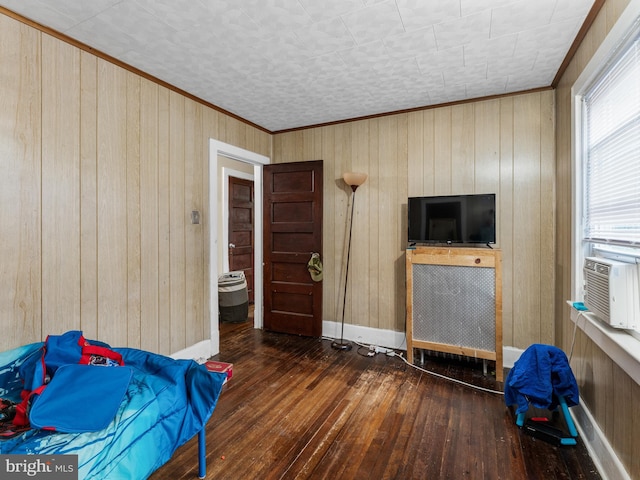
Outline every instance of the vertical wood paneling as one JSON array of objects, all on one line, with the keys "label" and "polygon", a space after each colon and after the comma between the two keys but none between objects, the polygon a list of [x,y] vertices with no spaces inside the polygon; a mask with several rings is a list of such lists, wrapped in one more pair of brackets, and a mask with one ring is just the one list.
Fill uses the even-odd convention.
[{"label": "vertical wood paneling", "polygon": [[237,145],[246,145],[246,137],[245,124],[236,119],[228,116],[225,120],[226,124],[225,134],[225,142],[230,144]]},{"label": "vertical wood paneling", "polygon": [[[602,33],[607,34],[613,27],[629,3],[629,0],[607,0],[604,7],[605,11],[606,25],[606,31]],[[601,40],[598,44],[605,38],[603,36]]]},{"label": "vertical wood paneling", "polygon": [[146,133],[140,138],[140,241],[141,245],[140,254],[140,277],[141,281],[140,304],[140,327],[142,334],[140,340],[140,345],[143,350],[158,351],[159,347],[158,315],[159,311],[159,168],[158,155],[159,151],[158,124],[159,117],[158,106],[158,85],[147,80],[142,80],[140,94],[140,130]]},{"label": "vertical wood paneling", "polygon": [[539,141],[540,147],[540,197],[538,201],[540,213],[540,250],[540,283],[539,287],[540,293],[538,300],[540,313],[540,329],[539,336],[541,343],[555,345],[555,319],[554,315],[555,283],[555,204],[555,104],[553,92],[545,92],[540,94],[540,116],[541,120]]},{"label": "vertical wood paneling", "polygon": [[81,66],[80,105],[80,119],[94,119],[94,122],[86,121],[80,122],[80,222],[81,226],[80,239],[80,273],[81,283],[80,287],[81,303],[80,307],[81,323],[80,328],[88,338],[98,338],[98,270],[97,255],[98,233],[97,221],[98,215],[97,198],[97,124],[95,120],[97,116],[97,57],[82,51],[80,57]]},{"label": "vertical wood paneling", "polygon": [[[513,146],[514,156],[514,204],[513,227],[514,243],[517,247],[513,257],[514,272],[527,272],[527,274],[514,277],[513,294],[517,301],[517,308],[513,313],[524,318],[534,319],[537,321],[523,322],[514,329],[514,346],[525,349],[533,339],[540,338],[540,261],[541,237],[539,229],[541,215],[540,178],[540,132],[541,126],[539,93],[530,95],[514,97],[514,112],[519,112],[514,117],[514,142]],[[548,248],[552,248],[553,244],[549,243]]]},{"label": "vertical wood paneling", "polygon": [[451,194],[452,176],[452,150],[452,107],[444,107],[434,110],[434,123],[433,127],[434,135],[434,195],[444,195]]},{"label": "vertical wood paneling", "polygon": [[621,446],[616,453],[624,465],[633,465],[633,458],[638,450],[632,450],[634,421],[632,417],[626,422],[616,422],[614,417],[619,415],[619,411],[616,410],[615,404],[632,405],[633,399],[632,389],[634,383],[625,372],[615,365],[613,365],[613,369],[611,382],[615,387],[615,392],[610,399],[612,403],[607,410],[607,414],[611,417],[607,423],[614,425],[611,436],[613,444]]},{"label": "vertical wood paneling", "polygon": [[[193,224],[187,220],[185,236],[186,258],[186,276],[187,288],[186,292],[185,345],[193,345],[203,337],[199,327],[204,316],[204,255],[203,228],[202,224]],[[207,159],[202,149],[202,143],[198,141],[202,134],[202,106],[188,99],[185,104],[185,213],[188,220],[191,211],[202,211],[203,184],[201,180],[204,163]]]},{"label": "vertical wood paneling", "polygon": [[126,345],[136,348],[140,348],[141,342],[141,235],[140,200],[140,108],[141,88],[139,76],[128,73],[126,79],[127,83],[126,98],[127,102],[126,121],[126,189],[127,217],[127,337]]},{"label": "vertical wood paneling", "polygon": [[299,161],[303,161],[303,134],[299,131],[284,133],[279,139],[279,146],[278,151],[283,153],[276,162],[274,158],[274,163],[286,163]]},{"label": "vertical wood paneling", "polygon": [[499,201],[500,173],[500,103],[498,99],[483,102],[479,102],[474,105],[474,117],[473,121],[474,135],[473,134],[475,148],[473,157],[474,161],[474,185],[473,192],[478,193],[496,193]]},{"label": "vertical wood paneling", "polygon": [[127,122],[127,75],[125,71],[103,60],[98,60],[98,108],[97,112],[98,138],[97,173],[98,225],[98,319],[97,338],[114,345],[127,345],[128,274],[127,241]]},{"label": "vertical wood paneling", "polygon": [[[340,275],[346,226],[348,193],[340,180],[343,171],[361,167],[370,176],[357,193],[353,247],[358,249],[351,259],[347,322],[368,327],[404,331],[404,250],[406,243],[406,196],[481,192],[497,194],[498,245],[503,251],[503,334],[505,345],[526,348],[529,344],[553,338],[553,273],[554,257],[553,214],[554,154],[553,91],[539,93],[347,123],[330,127],[331,139],[325,138],[328,127],[274,136],[274,161],[293,160],[295,152],[317,152],[317,143],[332,142],[335,148],[322,148],[326,174],[333,171],[338,187],[328,187],[325,191],[334,212],[333,219],[325,213],[325,243],[333,241],[331,249],[325,246],[325,266]],[[333,320],[332,313],[341,305],[342,287],[338,279],[332,283],[325,281],[325,319]],[[514,311],[515,298],[519,307]]]},{"label": "vertical wood paneling", "polygon": [[[381,177],[385,169],[385,165],[394,162],[389,158],[385,158],[383,153],[376,147],[380,133],[380,120],[374,120],[367,121],[369,136],[368,142],[369,148],[369,160],[366,172],[369,176],[362,190],[367,193],[368,228],[364,234],[368,235],[364,240],[367,245],[368,269],[365,274],[369,277],[368,281],[369,293],[368,312],[371,324],[384,328],[386,322],[379,303],[376,296],[371,296],[371,292],[378,292],[382,287],[383,282],[380,262],[376,260],[380,252],[381,231],[386,228],[385,218],[377,214],[383,194],[381,190]],[[360,324],[367,325],[367,317],[359,317]]]},{"label": "vertical wood paneling", "polygon": [[406,172],[399,172],[398,157],[398,116],[393,116],[380,118],[378,125],[378,147],[380,159],[379,184],[379,202],[376,208],[381,224],[385,226],[379,232],[379,242],[376,254],[378,259],[385,257],[386,261],[379,262],[379,287],[377,298],[379,317],[376,322],[383,325],[395,322],[396,290],[396,280],[395,259],[396,249],[399,242],[398,230],[399,212],[400,205],[396,200],[396,196],[398,176],[402,175],[406,182]]},{"label": "vertical wood paneling", "polygon": [[309,129],[301,132],[302,136],[302,143],[301,145],[302,149],[301,154],[300,161],[307,160],[313,160],[318,159],[315,147],[316,134],[317,130],[315,129]]},{"label": "vertical wood paneling", "polygon": [[185,232],[186,215],[184,202],[185,194],[185,98],[172,91],[169,95],[169,198],[170,234],[169,238],[170,246],[170,310],[171,314],[170,343],[172,351],[175,351],[185,344],[186,333],[184,320],[186,312],[186,299]]},{"label": "vertical wood paneling", "polygon": [[0,15],[0,98],[0,172],[0,275],[0,325],[4,329],[1,338],[2,350],[31,342],[42,335],[41,314],[41,210],[41,177],[40,173],[41,123],[41,90],[40,37],[35,31],[6,17]]},{"label": "vertical wood paneling", "polygon": [[395,302],[393,315],[384,319],[387,321],[385,329],[402,331],[405,325],[406,295],[405,285],[406,271],[405,253],[406,245],[406,212],[399,207],[406,201],[408,195],[407,180],[408,164],[407,160],[408,150],[408,115],[400,115],[398,119],[397,165],[396,176],[395,197],[393,201],[394,224],[395,228],[393,247],[394,251],[394,294]]},{"label": "vertical wood paneling", "polygon": [[425,111],[418,111],[409,113],[409,119],[408,142],[409,147],[408,154],[408,171],[413,172],[408,177],[408,196],[418,196],[413,192],[421,192],[425,191],[425,144],[424,117]]},{"label": "vertical wood paneling", "polygon": [[[411,196],[428,195],[434,195],[436,190],[436,176],[435,172],[436,168],[435,152],[436,146],[435,131],[436,121],[435,116],[437,110],[431,109],[424,112],[423,118],[424,152],[424,163],[423,170],[424,180],[423,178],[424,189],[422,194]],[[412,170],[408,170],[409,174]]]},{"label": "vertical wood paneling", "polygon": [[209,251],[210,239],[209,227],[210,223],[210,213],[208,208],[209,202],[209,177],[210,173],[209,156],[209,138],[217,138],[218,124],[218,113],[210,109],[206,108],[202,112],[203,117],[202,124],[202,136],[200,140],[201,148],[204,156],[201,182],[203,191],[201,218],[203,233],[203,266],[204,270],[203,277],[205,298],[203,308],[204,321],[200,327],[202,338],[209,338],[211,330],[211,318],[212,312],[217,312],[218,306],[213,306],[209,305],[210,291],[211,283],[208,266],[210,261],[211,252]]},{"label": "vertical wood paneling", "polygon": [[[80,133],[80,56],[78,50],[60,42],[47,35],[42,36],[42,234],[44,240],[42,244],[42,315],[44,332],[59,333],[80,328],[80,146],[78,140]],[[65,84],[64,90],[58,87]]]},{"label": "vertical wood paneling", "polygon": [[450,194],[471,193],[475,191],[475,157],[474,104],[468,103],[451,107],[451,189]]},{"label": "vertical wood paneling", "polygon": [[171,271],[170,267],[172,255],[170,240],[171,225],[170,220],[170,155],[169,151],[170,143],[170,120],[169,97],[170,93],[165,87],[158,87],[158,149],[157,153],[158,163],[158,280],[159,295],[158,316],[159,352],[171,352],[172,345],[171,340],[172,333],[171,328]]},{"label": "vertical wood paneling", "polygon": [[322,254],[323,270],[323,319],[335,319],[335,307],[331,308],[337,304],[337,282],[340,274],[335,267],[335,263],[329,260],[337,258],[336,247],[334,239],[335,231],[330,226],[336,225],[336,188],[337,176],[334,165],[330,162],[325,162],[324,159],[330,159],[334,157],[335,135],[334,137],[335,128],[330,126],[320,128],[320,154],[318,158],[323,160],[323,201],[323,250]]},{"label": "vertical wood paneling", "polygon": [[[350,124],[335,126],[335,141],[334,174],[336,189],[334,190],[336,197],[336,220],[334,232],[334,240],[336,256],[333,260],[337,283],[336,305],[326,305],[323,297],[323,312],[335,311],[335,318],[340,319],[345,299],[344,294],[344,272],[347,245],[346,238],[350,189],[341,181],[343,173],[350,170],[349,160],[352,140],[351,131],[352,125]],[[331,227],[324,225],[323,232]],[[345,323],[352,323],[352,320],[345,319]],[[349,314],[345,308],[345,317]],[[274,159],[279,157],[274,152]],[[322,159],[326,162],[330,159]]]},{"label": "vertical wood paneling", "polygon": [[[369,297],[369,260],[372,256],[368,249],[357,248],[362,245],[366,245],[370,229],[370,210],[371,200],[370,196],[371,188],[366,180],[364,185],[358,189],[353,197],[354,201],[353,219],[349,273],[349,280],[347,304],[348,313],[347,318],[351,319],[351,323],[361,324],[360,317],[371,318],[370,326],[378,327],[377,319],[370,316],[370,302],[361,302],[357,300]],[[351,132],[353,140],[351,147],[349,171],[369,173],[369,122],[354,122]]]},{"label": "vertical wood paneling", "polygon": [[515,279],[514,262],[514,256],[517,249],[514,240],[514,161],[514,97],[510,97],[500,100],[500,187],[497,199],[496,226],[499,246],[502,250],[503,266],[502,272],[503,284],[503,344],[515,346],[514,331],[514,283]]},{"label": "vertical wood paneling", "polygon": [[[0,280],[0,318],[6,334],[0,337],[0,350],[43,339],[48,334],[79,327],[88,338],[96,338],[120,346],[138,347],[169,354],[209,338],[209,319],[206,234],[208,202],[208,138],[216,138],[270,156],[272,137],[160,86],[10,18],[0,14],[0,62],[3,71],[0,86],[0,160],[3,174],[0,178],[0,253],[3,259]],[[192,209],[200,209],[203,223],[194,227],[188,218]]]},{"label": "vertical wood paneling", "polygon": [[[556,229],[556,265],[554,271],[556,276],[555,283],[555,308],[554,312],[556,340],[559,345],[565,347],[567,335],[563,332],[570,327],[566,322],[557,320],[565,317],[569,310],[564,300],[568,298],[564,292],[571,292],[571,278],[570,274],[571,256],[571,230],[559,225]],[[556,186],[555,195],[555,220],[558,225],[558,219],[566,219],[567,224],[571,222],[572,196],[571,165],[564,162],[556,162],[555,181]],[[571,135],[556,136],[556,158],[571,158]],[[565,110],[556,108],[556,131],[571,131],[571,113]],[[556,90],[556,105],[565,105],[570,103],[571,87],[562,81]],[[575,63],[571,63],[564,74],[575,75]]]}]

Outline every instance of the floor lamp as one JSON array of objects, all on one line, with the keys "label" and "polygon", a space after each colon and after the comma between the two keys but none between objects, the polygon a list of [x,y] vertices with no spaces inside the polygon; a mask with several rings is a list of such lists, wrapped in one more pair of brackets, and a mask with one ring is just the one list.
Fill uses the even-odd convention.
[{"label": "floor lamp", "polygon": [[346,302],[349,265],[352,233],[353,217],[355,198],[355,193],[358,187],[364,183],[367,178],[367,174],[355,172],[347,172],[342,175],[345,183],[351,187],[351,204],[349,220],[345,271],[344,280],[344,290],[341,320],[341,334],[340,341],[336,341],[332,342],[332,348],[339,350],[350,350],[353,345],[349,342],[344,342],[344,322]]}]

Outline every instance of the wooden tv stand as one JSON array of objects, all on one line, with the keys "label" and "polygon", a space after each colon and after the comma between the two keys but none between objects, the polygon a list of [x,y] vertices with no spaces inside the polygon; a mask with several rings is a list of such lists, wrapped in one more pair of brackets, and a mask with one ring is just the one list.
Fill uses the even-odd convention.
[{"label": "wooden tv stand", "polygon": [[502,326],[502,266],[501,251],[495,248],[446,247],[418,247],[406,249],[406,304],[407,316],[406,329],[408,362],[413,363],[413,348],[423,349],[494,361],[496,370],[496,380],[503,382]]}]

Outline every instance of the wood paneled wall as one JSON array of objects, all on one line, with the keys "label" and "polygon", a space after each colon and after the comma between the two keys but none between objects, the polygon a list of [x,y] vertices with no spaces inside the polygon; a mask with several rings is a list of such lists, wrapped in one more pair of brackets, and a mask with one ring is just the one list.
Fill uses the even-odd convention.
[{"label": "wood paneled wall", "polygon": [[370,176],[356,194],[347,314],[344,322],[368,327],[405,331],[405,277],[404,254],[407,242],[407,196],[473,193],[497,193],[498,246],[503,252],[503,273],[504,345],[522,348],[536,342],[553,343],[554,266],[554,170],[555,166],[554,123],[554,91],[540,92],[389,116],[274,135],[273,162],[323,159],[325,180],[324,257],[324,315],[326,320],[336,320],[347,213],[348,192],[340,178],[345,170],[364,171]]},{"label": "wood paneled wall", "polygon": [[[208,142],[210,137],[268,156],[271,151],[271,135],[0,13],[0,328],[0,351],[72,329],[82,329],[88,338],[98,338],[114,345],[138,347],[168,355],[209,337],[208,272]],[[200,225],[190,224],[191,210],[203,212]]]},{"label": "wood paneled wall", "polygon": [[[557,344],[566,351],[570,351],[574,328],[566,301],[571,299],[571,264],[572,254],[571,231],[571,209],[573,202],[571,191],[572,160],[571,129],[571,88],[628,4],[629,0],[607,0],[583,41],[568,68],[559,83],[557,90],[557,199],[557,249],[556,314]],[[579,384],[581,398],[606,436],[631,478],[640,478],[640,421],[635,413],[640,403],[640,387],[595,343],[578,328],[572,364]]]}]

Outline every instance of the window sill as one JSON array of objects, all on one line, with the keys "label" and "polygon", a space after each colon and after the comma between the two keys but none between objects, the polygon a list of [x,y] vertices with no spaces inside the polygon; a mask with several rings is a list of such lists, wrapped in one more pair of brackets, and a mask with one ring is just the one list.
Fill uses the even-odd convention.
[{"label": "window sill", "polygon": [[640,384],[640,340],[625,331],[612,328],[598,320],[593,313],[586,311],[579,311],[572,306],[572,302],[567,302],[571,308],[571,321],[578,324],[576,325],[586,333],[589,338],[593,341],[624,371],[637,383]]}]

